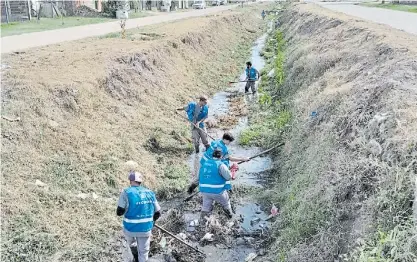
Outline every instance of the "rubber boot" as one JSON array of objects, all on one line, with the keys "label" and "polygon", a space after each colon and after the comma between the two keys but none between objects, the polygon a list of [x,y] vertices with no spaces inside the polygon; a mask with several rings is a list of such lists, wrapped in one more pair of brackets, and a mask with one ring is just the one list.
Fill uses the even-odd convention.
[{"label": "rubber boot", "polygon": [[199,152],[199,145],[195,145],[195,151],[197,155]]},{"label": "rubber boot", "polygon": [[210,145],[208,144],[206,145],[205,146],[206,150],[210,148]]},{"label": "rubber boot", "polygon": [[132,246],[134,247],[130,247],[133,257],[133,262],[139,262],[138,255],[138,250],[136,246]]},{"label": "rubber boot", "polygon": [[187,194],[192,194],[196,187],[197,188],[198,187],[198,183],[192,183],[188,188],[187,192],[189,193]]}]

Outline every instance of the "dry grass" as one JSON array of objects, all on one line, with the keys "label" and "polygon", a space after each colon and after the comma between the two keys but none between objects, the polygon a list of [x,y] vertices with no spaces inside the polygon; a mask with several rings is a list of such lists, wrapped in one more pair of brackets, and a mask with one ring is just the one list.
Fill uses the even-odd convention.
[{"label": "dry grass", "polygon": [[[259,20],[255,6],[241,11],[229,11],[220,15],[186,20],[127,32],[131,37],[123,40],[115,37],[88,39],[40,48],[4,57],[2,62],[12,67],[2,72],[2,115],[22,118],[17,122],[2,121],[2,256],[10,261],[119,261],[120,236],[121,224],[114,212],[119,190],[127,185],[123,163],[130,159],[139,163],[139,170],[146,175],[145,184],[154,189],[164,189],[161,194],[184,188],[187,177],[183,162],[190,147],[179,139],[176,132],[188,137],[188,125],[174,114],[173,109],[186,103],[202,93],[209,95],[226,85],[228,76],[237,74],[251,44],[256,35],[246,30],[258,29]],[[150,39],[142,40],[143,35],[151,35]],[[37,179],[46,186],[35,185]],[[179,182],[172,189],[172,181]]]},{"label": "dry grass", "polygon": [[[273,100],[268,110],[263,110],[260,120],[252,119],[256,124],[260,123],[272,114],[287,108],[293,117],[290,131],[277,139],[286,139],[286,146],[277,159],[277,169],[275,173],[275,186],[263,196],[268,201],[278,203],[281,208],[281,217],[276,223],[277,239],[272,256],[280,261],[413,261],[417,258],[415,221],[417,214],[413,214],[417,151],[417,110],[416,67],[416,37],[381,26],[356,21],[343,15],[336,15],[313,5],[304,4],[294,6],[285,12],[281,18],[286,44],[285,80],[282,85],[267,89]],[[312,111],[318,112],[316,117],[310,117]]]}]

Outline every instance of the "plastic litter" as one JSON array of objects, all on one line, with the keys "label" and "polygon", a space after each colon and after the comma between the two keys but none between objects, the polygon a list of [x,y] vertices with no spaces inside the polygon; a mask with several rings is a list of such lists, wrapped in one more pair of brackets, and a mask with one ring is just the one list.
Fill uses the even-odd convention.
[{"label": "plastic litter", "polygon": [[183,240],[186,240],[187,238],[186,234],[182,233],[179,233],[177,236]]},{"label": "plastic litter", "polygon": [[202,239],[200,240],[205,240],[210,242],[214,241],[213,235],[214,237],[214,235],[210,233],[206,233]]},{"label": "plastic litter", "polygon": [[232,181],[233,179],[234,181],[236,177],[236,173],[239,169],[239,165],[238,167],[237,163],[233,163],[230,168],[231,174]]},{"label": "plastic litter", "polygon": [[251,262],[258,256],[254,253],[251,253],[246,257],[245,262]]}]

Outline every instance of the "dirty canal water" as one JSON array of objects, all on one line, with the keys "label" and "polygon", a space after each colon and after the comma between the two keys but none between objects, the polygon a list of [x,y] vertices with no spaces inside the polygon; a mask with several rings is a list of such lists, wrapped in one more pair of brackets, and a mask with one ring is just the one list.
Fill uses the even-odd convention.
[{"label": "dirty canal water", "polygon": [[[253,261],[254,257],[265,255],[264,244],[269,234],[270,225],[268,219],[269,211],[264,212],[251,193],[251,188],[259,189],[263,187],[258,174],[272,168],[272,159],[265,154],[248,162],[239,165],[236,179],[232,181],[233,191],[230,195],[234,215],[233,219],[228,220],[217,203],[208,221],[200,219],[200,213],[202,200],[200,193],[188,202],[183,202],[184,196],[166,201],[161,202],[163,218],[158,221],[159,225],[165,227],[190,244],[206,254],[205,258],[189,248],[157,230],[153,231],[153,244],[151,244],[150,261],[205,261],[209,262],[230,261]],[[223,92],[216,93],[210,100],[209,107],[209,118],[214,119],[233,116],[231,100],[240,96],[240,104],[247,108],[250,103],[257,103],[257,94],[251,94],[243,96],[245,83],[241,82]],[[233,120],[233,124],[226,129],[212,128],[208,130],[209,135],[216,139],[220,139],[225,131],[231,132],[237,139],[242,131],[248,126],[248,118],[246,114],[238,114]],[[250,60],[255,68],[260,70],[266,65],[259,52],[263,49],[267,34],[265,34],[256,41],[251,53]],[[231,155],[242,157],[248,157],[253,156],[261,152],[261,148],[240,146],[236,140],[228,147]],[[188,159],[191,171],[190,180],[195,180],[199,167],[199,162],[204,150],[202,145],[199,155],[194,153]],[[244,71],[239,79],[245,79]]]},{"label": "dirty canal water", "polygon": [[[249,194],[237,197],[232,193],[231,198],[234,205],[235,217],[239,220],[237,234],[229,243],[214,243],[201,246],[197,241],[193,243],[207,255],[206,261],[244,261],[250,256],[259,253],[254,244],[255,240],[252,236],[257,234],[261,236],[263,232],[268,230],[270,226],[266,220],[269,214],[265,213],[261,208]],[[258,174],[271,168],[272,164],[271,158],[266,155],[252,159],[251,161],[239,165],[239,169],[236,180],[231,181],[233,188],[262,187]],[[210,100],[210,113],[209,118],[218,119],[229,114],[229,101],[231,97],[243,94],[246,84],[242,82],[222,92],[216,93]],[[250,60],[255,68],[260,70],[264,67],[265,63],[260,53],[264,46],[266,34],[257,40],[253,48]],[[236,156],[249,157],[257,154],[262,151],[260,148],[252,147],[241,147],[236,140],[228,146],[230,154]],[[183,215],[185,224],[184,231],[190,230],[189,225],[199,218],[200,212],[200,208],[193,210],[185,211]],[[248,125],[248,116],[240,116],[235,126],[228,130],[237,138],[240,134]],[[193,153],[189,158],[189,162],[193,177],[198,173],[199,165],[199,161],[203,153],[197,154]],[[216,139],[220,139],[225,131],[217,128],[210,128],[207,133]],[[252,103],[257,101],[257,95],[250,94],[245,97],[245,103]],[[239,79],[245,79],[245,73],[243,72]]]}]

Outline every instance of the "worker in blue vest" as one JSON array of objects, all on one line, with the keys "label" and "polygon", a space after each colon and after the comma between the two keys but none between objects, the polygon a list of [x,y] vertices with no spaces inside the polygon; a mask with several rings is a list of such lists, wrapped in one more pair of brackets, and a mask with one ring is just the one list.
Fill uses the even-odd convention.
[{"label": "worker in blue vest", "polygon": [[142,186],[142,176],[139,172],[130,171],[128,178],[131,186],[123,190],[118,200],[117,215],[120,216],[124,215],[123,223],[124,233],[125,237],[130,248],[135,262],[143,262],[147,261],[150,248],[151,231],[154,225],[154,223],[160,216],[160,207],[155,196],[154,192]]},{"label": "worker in blue vest", "polygon": [[204,122],[208,116],[208,108],[207,104],[208,100],[206,96],[201,96],[198,102],[190,102],[187,106],[176,109],[179,110],[185,110],[187,114],[188,119],[191,123],[192,134],[193,142],[196,152],[199,153],[200,139],[206,148],[210,146],[208,141]]},{"label": "worker in blue vest", "polygon": [[[230,161],[247,161],[251,160],[247,157],[237,157],[229,155],[229,151],[227,146],[235,140],[234,136],[229,132],[225,132],[223,135],[222,139],[216,140],[211,142],[210,146],[206,151],[200,161],[200,166],[202,166],[206,160],[212,158],[212,155],[215,149],[215,148],[219,148],[222,152],[222,161],[230,170]],[[188,189],[188,193],[191,194],[198,185],[198,181],[194,181],[189,187]],[[226,185],[226,190],[230,190],[232,189],[231,182],[227,180]]]},{"label": "worker in blue vest", "polygon": [[203,203],[202,207],[201,216],[203,218],[209,215],[212,210],[213,206],[213,202],[218,202],[223,208],[228,218],[232,218],[233,214],[229,198],[228,193],[225,187],[226,186],[226,182],[230,180],[231,176],[229,168],[221,161],[222,156],[222,152],[220,148],[216,148],[213,153],[211,158],[207,159],[200,168],[199,175],[199,189],[202,194],[203,198]]},{"label": "worker in blue vest", "polygon": [[257,93],[256,92],[255,82],[258,80],[259,80],[260,74],[258,70],[253,67],[251,62],[247,62],[246,65],[247,67],[245,71],[246,73],[246,77],[245,81],[247,81],[245,88],[245,93],[247,93],[249,92],[249,88],[251,88],[253,94]]},{"label": "worker in blue vest", "polygon": [[266,14],[265,10],[262,10],[261,14],[263,21],[265,19],[266,15]]}]

